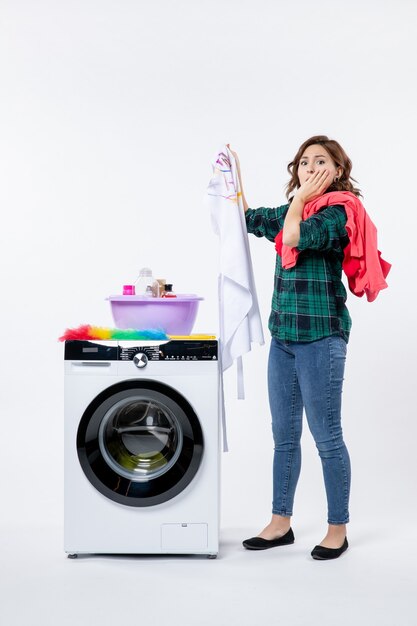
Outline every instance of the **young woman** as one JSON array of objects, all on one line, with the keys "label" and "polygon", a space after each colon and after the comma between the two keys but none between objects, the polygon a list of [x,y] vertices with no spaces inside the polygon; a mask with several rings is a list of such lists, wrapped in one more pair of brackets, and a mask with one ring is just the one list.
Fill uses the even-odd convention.
[{"label": "young woman", "polygon": [[283,269],[280,254],[276,255],[275,277],[269,328],[272,336],[268,366],[268,386],[274,444],[272,520],[258,535],[243,542],[244,548],[257,550],[294,543],[291,521],[294,497],[301,466],[301,443],[303,406],[321,460],[328,505],[328,532],[310,554],[317,560],[338,558],[348,547],[346,525],[349,521],[349,501],[351,474],[349,454],[343,439],[341,423],[341,398],[347,346],[352,321],[345,304],[347,294],[341,279],[344,250],[349,241],[345,227],[347,216],[343,205],[325,206],[305,220],[301,218],[305,204],[323,194],[332,191],[350,191],[359,197],[360,191],[353,186],[351,175],[352,163],[339,143],[324,136],[314,136],[303,143],[288,168],[291,178],[287,186],[287,198],[291,198],[289,203],[277,208],[249,209],[244,195],[238,158],[235,152],[248,232],[273,241],[282,230],[282,244],[300,251],[294,267]]}]

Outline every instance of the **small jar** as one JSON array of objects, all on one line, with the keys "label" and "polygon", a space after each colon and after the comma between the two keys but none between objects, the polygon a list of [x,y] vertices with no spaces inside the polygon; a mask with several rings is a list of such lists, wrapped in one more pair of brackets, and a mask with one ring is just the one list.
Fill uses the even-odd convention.
[{"label": "small jar", "polygon": [[174,298],[178,297],[174,294],[172,289],[173,285],[171,284],[165,284],[164,296],[162,297],[169,298]]}]

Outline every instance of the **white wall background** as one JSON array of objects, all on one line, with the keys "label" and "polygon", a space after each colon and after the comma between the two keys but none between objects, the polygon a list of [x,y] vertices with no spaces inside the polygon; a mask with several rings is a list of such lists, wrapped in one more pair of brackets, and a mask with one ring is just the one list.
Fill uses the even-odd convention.
[{"label": "white wall background", "polygon": [[[210,160],[222,142],[230,142],[240,156],[246,195],[251,206],[277,206],[285,201],[286,166],[306,137],[323,132],[340,141],[354,162],[353,174],[364,194],[364,203],[379,231],[379,250],[394,265],[388,279],[389,287],[371,304],[350,294],[348,303],[353,319],[344,390],[344,431],[352,462],[351,524],[368,520],[371,530],[383,516],[414,516],[416,411],[414,404],[416,339],[415,256],[416,203],[414,190],[417,39],[415,33],[417,6],[414,1],[286,2],[267,0],[154,1],[104,0],[0,0],[1,242],[1,428],[2,524],[62,523],[63,347],[56,340],[66,327],[86,323],[112,325],[106,295],[117,292],[146,264],[172,281],[177,292],[197,292],[205,297],[194,331],[217,332],[216,280],[218,243],[202,200],[211,174]],[[272,445],[266,383],[267,346],[257,347],[245,359],[246,401],[235,400],[235,371],[225,374],[231,451],[223,457],[223,526],[261,528],[270,515]],[[305,422],[302,472],[296,498],[295,518],[326,523],[326,505],[319,458]],[[266,337],[274,267],[274,246],[251,237],[251,248]]]}]

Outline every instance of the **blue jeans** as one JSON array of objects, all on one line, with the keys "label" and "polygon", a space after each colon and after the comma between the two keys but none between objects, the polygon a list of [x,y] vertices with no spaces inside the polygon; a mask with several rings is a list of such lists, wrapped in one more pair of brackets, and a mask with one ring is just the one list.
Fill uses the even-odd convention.
[{"label": "blue jeans", "polygon": [[349,454],[343,439],[341,423],[341,399],[347,347],[345,340],[340,335],[333,335],[311,342],[285,342],[272,338],[268,366],[268,385],[274,443],[273,480],[273,513],[288,517],[293,514],[293,502],[301,467],[301,439],[303,407],[321,460],[327,498],[329,524],[344,524],[349,522],[349,499],[351,475]]}]

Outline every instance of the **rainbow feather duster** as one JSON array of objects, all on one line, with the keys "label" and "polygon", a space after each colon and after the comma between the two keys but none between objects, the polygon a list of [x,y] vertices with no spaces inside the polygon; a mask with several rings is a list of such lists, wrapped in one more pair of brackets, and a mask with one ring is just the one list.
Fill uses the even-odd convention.
[{"label": "rainbow feather duster", "polygon": [[81,325],[75,329],[67,328],[64,333],[59,339],[59,341],[74,340],[168,340],[169,338],[163,330],[153,329],[144,330],[134,329],[125,329],[111,328],[88,325]]}]

